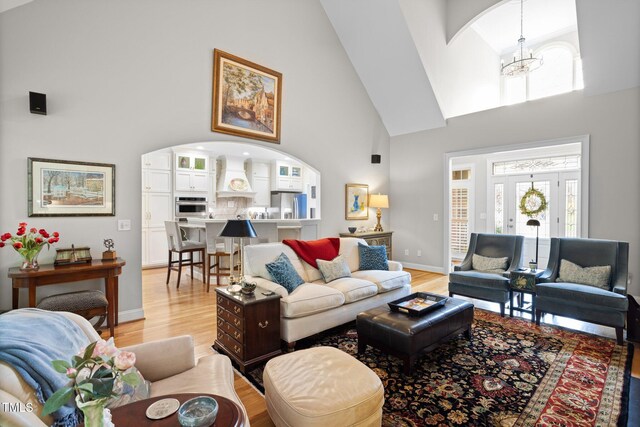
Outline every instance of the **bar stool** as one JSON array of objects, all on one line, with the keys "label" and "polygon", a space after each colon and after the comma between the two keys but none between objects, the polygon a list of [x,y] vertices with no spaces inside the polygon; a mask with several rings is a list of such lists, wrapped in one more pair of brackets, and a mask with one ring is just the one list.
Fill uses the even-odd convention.
[{"label": "bar stool", "polygon": [[[218,237],[222,224],[212,223],[206,223],[207,266],[208,264],[206,281],[207,285],[207,292],[209,292],[211,276],[216,276],[216,285],[220,286],[220,276],[231,276],[232,271],[239,271],[239,265],[231,266],[231,252],[234,255],[238,254],[238,245],[234,243],[232,248],[230,239],[222,238]],[[229,267],[223,267],[222,262],[225,257],[229,257]],[[212,263],[212,256],[214,260]]]},{"label": "bar stool", "polygon": [[[170,274],[172,270],[178,271],[177,286],[179,289],[182,267],[185,266],[190,266],[191,277],[193,281],[193,267],[200,264],[204,280],[205,272],[204,264],[205,254],[205,243],[187,240],[183,240],[179,225],[177,221],[165,221],[165,226],[169,248],[168,255],[167,277],[166,284],[168,284],[170,279]],[[200,262],[195,262],[194,257],[194,253],[200,253]],[[173,252],[178,254],[178,260],[173,260]],[[183,259],[183,254],[189,253],[189,259]],[[172,266],[177,263],[177,267]]]}]

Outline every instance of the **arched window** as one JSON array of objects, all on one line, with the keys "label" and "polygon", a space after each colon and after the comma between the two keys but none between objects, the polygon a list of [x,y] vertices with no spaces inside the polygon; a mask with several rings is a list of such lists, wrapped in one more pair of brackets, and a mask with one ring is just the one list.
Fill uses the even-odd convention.
[{"label": "arched window", "polygon": [[544,46],[534,52],[534,56],[543,58],[543,65],[526,76],[521,76],[510,78],[503,78],[503,104],[507,105],[564,93],[583,88],[581,60],[572,45],[564,43],[552,43]]}]

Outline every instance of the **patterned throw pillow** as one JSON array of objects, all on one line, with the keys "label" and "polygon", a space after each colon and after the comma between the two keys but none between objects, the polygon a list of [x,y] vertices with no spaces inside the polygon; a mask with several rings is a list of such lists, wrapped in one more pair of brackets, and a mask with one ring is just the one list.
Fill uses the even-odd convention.
[{"label": "patterned throw pillow", "polygon": [[266,268],[273,280],[275,282],[283,286],[290,293],[300,285],[304,283],[304,281],[297,272],[288,257],[283,252],[273,262],[266,264]]},{"label": "patterned throw pillow", "polygon": [[507,268],[508,261],[508,257],[497,257],[499,258],[480,256],[482,255],[472,254],[472,269],[478,271],[501,274],[504,273]]},{"label": "patterned throw pillow", "polygon": [[387,257],[386,246],[368,246],[358,242],[358,248],[360,261],[359,266],[359,270],[389,270]]},{"label": "patterned throw pillow", "polygon": [[339,278],[346,277],[351,277],[351,273],[348,265],[342,255],[339,255],[331,261],[327,261],[319,259],[316,260],[319,269],[326,284]]},{"label": "patterned throw pillow", "polygon": [[555,282],[566,282],[586,285],[608,290],[610,289],[609,282],[611,271],[611,266],[602,266],[582,267],[574,263],[564,259],[562,259],[560,264],[559,275]]}]

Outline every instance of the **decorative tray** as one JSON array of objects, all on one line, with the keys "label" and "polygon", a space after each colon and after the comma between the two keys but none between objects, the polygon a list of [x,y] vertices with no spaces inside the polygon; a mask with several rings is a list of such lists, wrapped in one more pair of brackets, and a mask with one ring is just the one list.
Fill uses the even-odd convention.
[{"label": "decorative tray", "polygon": [[411,316],[421,316],[433,311],[445,305],[448,297],[441,296],[433,294],[421,292],[417,292],[397,300],[388,303],[391,311],[405,313]]}]

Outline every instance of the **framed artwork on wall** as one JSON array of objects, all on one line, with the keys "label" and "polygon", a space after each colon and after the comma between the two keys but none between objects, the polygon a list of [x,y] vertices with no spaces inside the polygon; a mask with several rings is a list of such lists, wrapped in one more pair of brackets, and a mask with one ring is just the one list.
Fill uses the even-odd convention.
[{"label": "framed artwork on wall", "polygon": [[369,218],[368,205],[368,185],[364,184],[346,184],[345,189],[345,220],[365,220]]},{"label": "framed artwork on wall", "polygon": [[115,216],[115,164],[94,163],[34,158],[28,158],[28,217],[70,216]]},{"label": "framed artwork on wall", "polygon": [[282,74],[278,72],[222,51],[214,49],[214,63],[212,115],[212,131],[278,143],[280,139],[280,129]]}]

